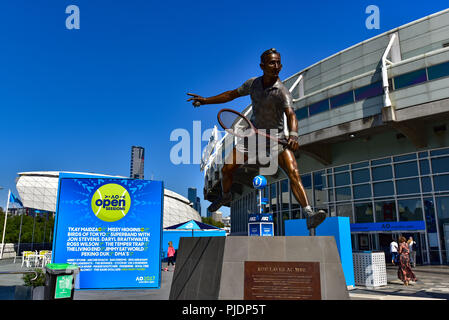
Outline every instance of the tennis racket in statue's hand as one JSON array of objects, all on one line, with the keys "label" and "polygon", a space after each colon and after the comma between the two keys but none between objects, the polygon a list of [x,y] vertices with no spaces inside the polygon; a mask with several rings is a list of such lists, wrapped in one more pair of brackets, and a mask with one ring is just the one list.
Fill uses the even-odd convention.
[{"label": "tennis racket in statue's hand", "polygon": [[233,135],[241,138],[245,138],[250,137],[254,135],[260,135],[268,138],[282,145],[286,146],[289,142],[285,139],[281,139],[272,136],[261,130],[260,131],[256,128],[254,126],[248,118],[242,114],[234,110],[230,109],[223,109],[219,111],[217,117],[218,121],[222,128],[227,132]]}]

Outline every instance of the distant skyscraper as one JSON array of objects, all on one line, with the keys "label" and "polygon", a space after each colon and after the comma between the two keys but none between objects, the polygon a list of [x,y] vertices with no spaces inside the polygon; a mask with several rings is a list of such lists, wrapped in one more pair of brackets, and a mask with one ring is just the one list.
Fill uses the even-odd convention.
[{"label": "distant skyscraper", "polygon": [[206,215],[207,217],[211,217],[213,213],[214,212],[210,212],[207,208],[207,212]]},{"label": "distant skyscraper", "polygon": [[201,204],[200,199],[201,198],[197,197],[197,189],[195,188],[188,188],[188,200],[193,204],[193,208],[201,215]]},{"label": "distant skyscraper", "polygon": [[144,151],[145,151],[143,147],[136,146],[132,146],[131,151],[131,159],[130,174],[130,178],[135,179],[144,179]]},{"label": "distant skyscraper", "polygon": [[188,188],[188,200],[194,204],[196,201],[197,193],[197,189],[195,188]]},{"label": "distant skyscraper", "polygon": [[196,209],[200,216],[201,216],[201,202],[199,197],[197,197],[196,200]]}]

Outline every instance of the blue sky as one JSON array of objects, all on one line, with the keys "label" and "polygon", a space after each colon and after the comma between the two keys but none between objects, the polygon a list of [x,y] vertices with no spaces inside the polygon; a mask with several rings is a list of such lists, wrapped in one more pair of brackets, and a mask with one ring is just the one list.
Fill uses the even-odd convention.
[{"label": "blue sky", "polygon": [[[138,145],[146,148],[145,177],[164,181],[166,187],[185,196],[189,187],[196,187],[202,200],[203,213],[209,203],[202,198],[203,176],[198,164],[171,164],[170,151],[176,143],[169,140],[171,132],[180,127],[192,133],[193,121],[201,121],[203,131],[217,124],[216,113],[225,106],[241,110],[250,103],[248,96],[224,105],[209,105],[195,109],[186,101],[188,92],[209,96],[238,87],[248,78],[260,75],[259,56],[266,49],[274,47],[281,51],[283,67],[280,77],[284,79],[312,64],[357,43],[412,21],[447,8],[447,1],[282,1],[233,1],[152,1],[6,0],[0,2],[0,105],[1,109],[0,136],[1,145],[0,176],[0,206],[5,207],[8,187],[16,193],[15,184],[16,172],[42,170],[84,171],[128,176],[131,145]],[[377,5],[380,10],[380,29],[368,30],[365,26],[367,5]],[[67,30],[65,23],[68,16],[65,12],[68,5],[77,5],[80,10],[80,30]]]}]

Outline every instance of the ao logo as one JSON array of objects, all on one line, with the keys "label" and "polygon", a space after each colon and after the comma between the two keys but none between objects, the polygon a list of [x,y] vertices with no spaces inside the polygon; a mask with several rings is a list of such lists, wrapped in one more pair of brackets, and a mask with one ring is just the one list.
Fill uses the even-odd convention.
[{"label": "ao logo", "polygon": [[257,189],[262,189],[267,185],[267,181],[265,177],[258,175],[260,176],[256,176],[253,180],[253,186]]},{"label": "ao logo", "polygon": [[103,221],[110,222],[114,222],[119,220],[123,218],[128,212],[130,208],[131,204],[131,199],[128,190],[122,186],[118,184],[113,183],[109,183],[102,186],[97,189],[93,195],[91,200],[91,204],[92,210],[96,217]]}]

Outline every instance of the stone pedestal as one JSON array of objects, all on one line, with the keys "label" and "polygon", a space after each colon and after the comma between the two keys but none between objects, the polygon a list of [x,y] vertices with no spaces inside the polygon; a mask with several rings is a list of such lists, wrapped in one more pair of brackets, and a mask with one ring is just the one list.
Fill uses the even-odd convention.
[{"label": "stone pedestal", "polygon": [[222,237],[182,238],[178,251],[175,271],[170,292],[170,300],[231,300],[256,299],[293,299],[297,300],[308,299],[340,300],[349,299],[348,293],[337,247],[333,237],[309,237],[305,236],[271,237],[259,237],[232,236]]}]

